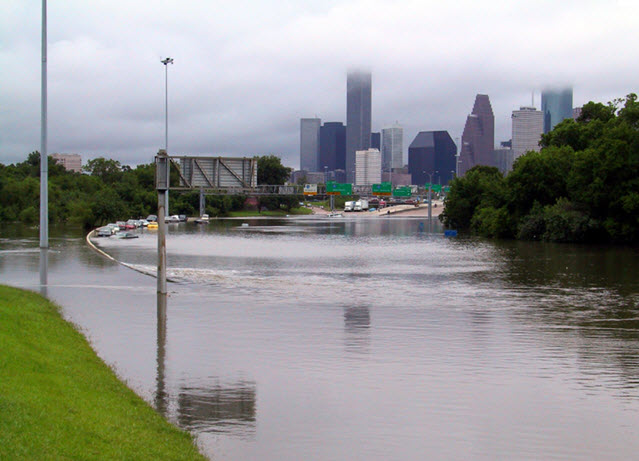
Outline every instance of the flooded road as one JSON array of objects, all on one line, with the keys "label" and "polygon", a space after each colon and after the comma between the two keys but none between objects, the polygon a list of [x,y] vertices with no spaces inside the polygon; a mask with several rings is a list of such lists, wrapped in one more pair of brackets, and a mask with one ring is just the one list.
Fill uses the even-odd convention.
[{"label": "flooded road", "polygon": [[631,459],[639,449],[639,260],[634,249],[452,239],[425,232],[423,219],[330,220],[312,217],[293,219],[219,220],[206,227],[188,223],[168,226],[169,298],[159,317],[154,278],[156,235],[146,230],[135,240],[95,239],[99,246],[127,266],[112,263],[88,248],[79,232],[52,230],[46,287],[39,286],[38,231],[7,226],[0,230],[0,282],[44,292],[63,307],[65,315],[82,329],[98,352],[130,386],[178,425],[195,433],[204,452],[215,460],[447,459]]}]

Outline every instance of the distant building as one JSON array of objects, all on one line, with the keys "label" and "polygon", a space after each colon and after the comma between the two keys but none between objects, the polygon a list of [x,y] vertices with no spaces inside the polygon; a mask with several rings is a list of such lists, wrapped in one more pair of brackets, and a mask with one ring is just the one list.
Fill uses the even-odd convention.
[{"label": "distant building", "polygon": [[572,88],[563,88],[565,89],[553,90],[549,89],[542,91],[541,102],[541,109],[544,115],[544,133],[549,133],[559,123],[565,119],[573,117],[573,93]]},{"label": "distant building", "polygon": [[372,92],[372,78],[370,72],[357,72],[349,72],[347,76],[347,109],[346,142],[345,168],[347,176],[347,181],[352,183],[356,172],[356,151],[369,149],[371,145]]},{"label": "distant building", "polygon": [[81,155],[77,154],[65,154],[55,153],[50,156],[58,163],[62,165],[66,170],[81,173],[82,171],[82,160]]},{"label": "distant building", "polygon": [[514,159],[513,149],[506,147],[505,148],[502,142],[502,147],[494,150],[495,165],[503,174],[507,174],[508,172],[512,170]]},{"label": "distant building", "polygon": [[374,149],[377,149],[381,151],[381,133],[379,132],[372,132],[371,135],[371,142],[370,147]]},{"label": "distant building", "polygon": [[543,112],[539,111],[534,107],[521,107],[520,110],[516,110],[512,112],[512,153],[515,159],[529,151],[540,151],[539,141],[544,130],[544,117]]},{"label": "distant building", "polygon": [[346,128],[342,122],[325,122],[320,129],[320,160],[318,166],[320,170],[327,166],[328,171],[332,171],[345,168],[345,152]]},{"label": "distant building", "polygon": [[389,171],[394,168],[401,168],[404,166],[403,153],[403,128],[397,124],[381,129],[382,139],[382,165],[384,171]]},{"label": "distant building", "polygon": [[302,118],[300,121],[300,169],[308,171],[319,171],[319,163],[320,133],[321,119],[317,118]]},{"label": "distant building", "polygon": [[457,147],[447,131],[421,131],[415,138],[409,147],[408,152],[408,158],[409,162],[408,169],[414,184],[423,185],[429,181],[431,174],[433,183],[446,184],[452,179],[455,173],[456,161]]},{"label": "distant building", "polygon": [[304,170],[297,170],[292,172],[289,179],[289,183],[294,184],[305,183],[314,184],[321,183],[325,183],[327,175],[323,172],[312,172]]},{"label": "distant building", "polygon": [[381,152],[377,149],[370,148],[366,150],[360,150],[356,151],[356,166],[355,185],[370,185],[382,182],[381,181]]},{"label": "distant building", "polygon": [[477,165],[481,165],[494,166],[495,163],[493,154],[494,150],[494,116],[488,95],[478,94],[476,97],[472,112],[467,118],[462,137],[460,156],[459,174],[464,175],[468,170]]},{"label": "distant building", "polygon": [[382,172],[382,182],[391,182],[393,186],[402,185],[408,185],[413,184],[412,180],[412,176],[403,169],[396,170],[392,170],[391,172]]},{"label": "distant building", "polygon": [[578,108],[573,108],[573,112],[572,117],[574,120],[577,120],[581,114],[582,110],[582,107],[576,107]]}]

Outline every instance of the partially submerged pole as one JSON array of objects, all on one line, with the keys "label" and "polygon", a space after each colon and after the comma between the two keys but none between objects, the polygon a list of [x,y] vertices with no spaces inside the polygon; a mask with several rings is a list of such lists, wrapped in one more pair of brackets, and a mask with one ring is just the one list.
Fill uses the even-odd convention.
[{"label": "partially submerged pole", "polygon": [[157,215],[158,223],[158,255],[157,278],[157,294],[167,294],[166,279],[166,234],[165,205],[166,195],[169,188],[169,159],[165,150],[160,149],[156,157],[156,188],[158,192],[158,211]]}]

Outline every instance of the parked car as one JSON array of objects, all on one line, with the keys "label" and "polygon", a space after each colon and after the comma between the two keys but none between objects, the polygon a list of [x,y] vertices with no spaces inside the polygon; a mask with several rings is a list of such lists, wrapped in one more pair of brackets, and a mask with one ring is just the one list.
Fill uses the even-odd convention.
[{"label": "parked car", "polygon": [[172,215],[170,216],[165,218],[165,222],[168,223],[179,223],[180,221],[179,216],[177,215]]},{"label": "parked car", "polygon": [[180,222],[186,222],[187,220],[187,216],[183,214],[179,215],[178,215]]},{"label": "parked car", "polygon": [[157,222],[157,215],[150,214],[152,215],[147,216],[146,220],[149,222]]}]

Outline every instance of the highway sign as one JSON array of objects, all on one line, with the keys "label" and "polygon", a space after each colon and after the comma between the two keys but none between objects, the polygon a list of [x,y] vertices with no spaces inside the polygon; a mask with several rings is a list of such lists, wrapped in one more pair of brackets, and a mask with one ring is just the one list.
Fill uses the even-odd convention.
[{"label": "highway sign", "polygon": [[428,190],[430,186],[432,192],[441,192],[442,188],[443,187],[439,184],[434,184],[426,183],[425,185],[425,189]]},{"label": "highway sign", "polygon": [[317,184],[305,184],[304,187],[304,195],[317,195]]},{"label": "highway sign", "polygon": [[327,195],[337,195],[339,196],[352,195],[352,184],[348,183],[337,183],[333,181],[327,181],[326,187]]},{"label": "highway sign", "polygon": [[412,189],[409,185],[404,187],[399,187],[394,190],[393,189],[392,195],[395,197],[411,197],[412,195]]},{"label": "highway sign", "polygon": [[373,184],[372,187],[372,193],[373,195],[382,196],[390,196],[392,193],[392,184],[389,182],[383,182],[380,184]]}]

